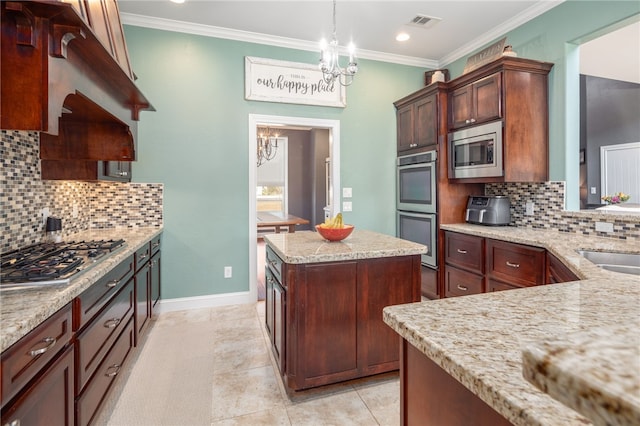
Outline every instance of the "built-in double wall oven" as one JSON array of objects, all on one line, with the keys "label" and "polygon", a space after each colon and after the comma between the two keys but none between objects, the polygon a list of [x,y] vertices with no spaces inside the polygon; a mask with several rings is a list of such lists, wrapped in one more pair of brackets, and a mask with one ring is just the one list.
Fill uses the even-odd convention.
[{"label": "built-in double wall oven", "polygon": [[437,265],[437,226],[436,203],[437,177],[437,152],[435,150],[397,157],[397,199],[396,203],[397,211],[397,237],[425,245],[429,251],[421,257],[422,264],[435,269]]}]

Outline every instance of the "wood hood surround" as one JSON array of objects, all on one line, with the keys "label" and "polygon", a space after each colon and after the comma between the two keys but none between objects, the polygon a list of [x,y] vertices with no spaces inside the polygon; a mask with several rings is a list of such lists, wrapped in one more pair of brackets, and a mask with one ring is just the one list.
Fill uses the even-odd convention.
[{"label": "wood hood surround", "polygon": [[153,107],[136,86],[130,65],[116,0],[67,0],[63,1],[1,1],[2,32],[1,49],[1,100],[0,121],[1,129],[41,131],[40,148],[44,179],[48,168],[86,167],[86,163],[98,161],[132,161],[136,159],[137,122],[141,110],[154,111]]}]

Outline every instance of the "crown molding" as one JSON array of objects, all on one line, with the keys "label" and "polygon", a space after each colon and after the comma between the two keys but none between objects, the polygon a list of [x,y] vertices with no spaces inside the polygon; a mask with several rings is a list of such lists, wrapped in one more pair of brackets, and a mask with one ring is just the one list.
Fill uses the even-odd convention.
[{"label": "crown molding", "polygon": [[510,31],[546,12],[567,0],[544,0],[536,3],[529,8],[503,24],[496,27],[490,31],[482,35],[469,44],[465,45],[460,48],[441,58],[438,62],[438,68],[442,68],[447,65],[459,59],[472,53],[504,35]]},{"label": "crown molding", "polygon": [[[303,40],[281,37],[258,33],[244,31],[162,18],[151,17],[135,14],[121,13],[122,24],[142,27],[225,39],[301,50],[319,52],[318,42],[311,42]],[[437,68],[438,61],[427,59],[358,49],[358,58],[428,68]]]}]

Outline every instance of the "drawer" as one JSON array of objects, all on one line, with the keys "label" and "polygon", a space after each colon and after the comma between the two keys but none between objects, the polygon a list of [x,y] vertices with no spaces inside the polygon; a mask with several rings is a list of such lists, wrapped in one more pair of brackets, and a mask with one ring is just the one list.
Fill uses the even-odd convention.
[{"label": "drawer", "polygon": [[545,261],[546,253],[545,249],[495,240],[487,239],[486,244],[486,249],[487,263],[486,268],[487,276],[508,283],[518,286],[527,286],[540,285],[545,283]]},{"label": "drawer", "polygon": [[445,268],[445,297],[452,297],[483,293],[483,277],[469,272],[446,265]]},{"label": "drawer", "polygon": [[134,297],[134,281],[132,278],[125,288],[113,298],[96,319],[91,322],[77,339],[76,348],[76,385],[77,394],[81,391],[98,367],[105,355],[109,350],[120,333],[133,315],[135,302]]},{"label": "drawer", "polygon": [[524,288],[521,286],[513,285],[511,284],[498,281],[492,279],[488,279],[487,282],[487,292],[491,292],[507,290],[522,288]]},{"label": "drawer", "polygon": [[151,253],[152,255],[159,251],[161,247],[161,235],[157,235],[154,239],[151,240]]},{"label": "drawer", "polygon": [[276,279],[282,283],[282,274],[283,262],[275,252],[267,244],[266,249],[266,263],[269,268],[273,273]]},{"label": "drawer", "polygon": [[92,421],[105,397],[112,385],[115,381],[122,370],[124,361],[134,346],[134,328],[133,321],[129,319],[122,333],[118,338],[114,345],[98,368],[95,375],[89,383],[84,391],[76,401],[76,425],[87,425]]},{"label": "drawer", "polygon": [[146,243],[134,253],[135,265],[135,271],[139,271],[141,268],[147,264],[150,258],[151,248],[151,243]]},{"label": "drawer", "polygon": [[71,303],[61,309],[2,353],[1,358],[1,398],[3,406],[12,398],[65,347],[72,337],[72,314]]},{"label": "drawer", "polygon": [[134,257],[130,256],[90,287],[74,300],[74,308],[76,313],[74,317],[74,330],[78,330],[86,325],[89,320],[96,315],[109,300],[121,289],[125,286],[134,273]]},{"label": "drawer", "polygon": [[484,274],[484,249],[483,251],[484,238],[456,233],[450,232],[445,232],[445,263],[480,274]]}]

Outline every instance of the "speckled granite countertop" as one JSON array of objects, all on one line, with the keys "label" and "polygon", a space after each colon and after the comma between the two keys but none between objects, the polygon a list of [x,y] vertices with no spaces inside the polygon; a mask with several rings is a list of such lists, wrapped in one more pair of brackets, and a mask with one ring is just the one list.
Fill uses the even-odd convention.
[{"label": "speckled granite countertop", "polygon": [[[577,248],[635,252],[640,254],[640,241],[618,240],[549,231],[509,227],[488,227],[466,224],[442,225],[447,230],[547,248],[580,277],[581,281],[387,307],[383,312],[384,321],[408,341],[497,411],[516,425],[560,425],[589,424],[592,417],[590,411],[581,411],[587,418],[535,387],[523,377],[523,349],[563,343],[581,357],[583,372],[601,378],[601,352],[581,349],[607,339],[608,328],[615,328],[616,338],[631,344],[638,341],[640,314],[640,277],[602,270],[576,253]],[[587,406],[597,405],[599,401],[578,382],[563,374],[571,370],[555,364],[559,360],[549,359],[554,368],[548,371],[558,373],[559,391]],[[633,373],[614,378],[614,389],[637,389],[631,403],[632,411],[640,411],[636,402],[638,377]],[[608,357],[624,366],[624,359],[632,354],[627,346],[609,345]],[[576,358],[567,351],[565,362],[576,362]],[[601,385],[594,381],[591,390],[602,392]]]},{"label": "speckled granite countertop", "polygon": [[113,253],[89,269],[80,273],[73,277],[68,285],[62,286],[52,286],[19,290],[4,291],[0,293],[0,352],[6,349],[68,303],[138,249],[145,243],[162,233],[162,228],[115,228],[111,229],[86,231],[69,236],[66,240],[114,239],[121,238],[125,240],[126,244],[124,248]]},{"label": "speckled granite countertop", "polygon": [[281,258],[285,263],[296,264],[326,262],[385,257],[390,257],[422,254],[427,252],[427,247],[419,244],[387,235],[365,230],[354,229],[350,236],[339,242],[330,242],[322,238],[317,232],[309,231],[302,231],[293,233],[273,234],[264,235],[264,238],[269,245]]}]

